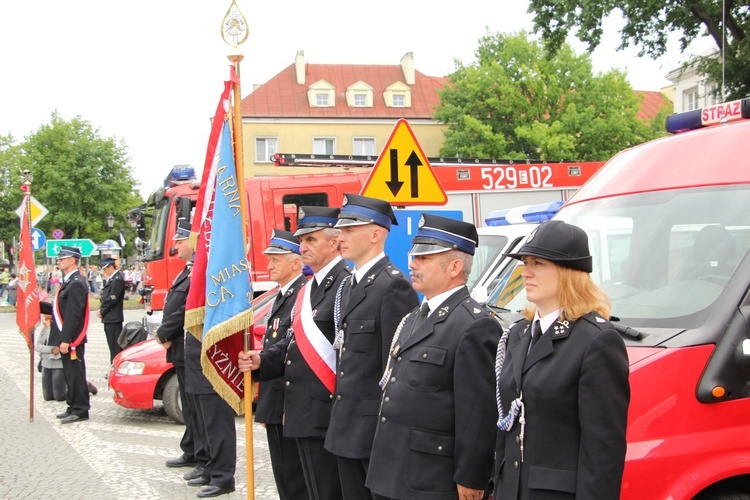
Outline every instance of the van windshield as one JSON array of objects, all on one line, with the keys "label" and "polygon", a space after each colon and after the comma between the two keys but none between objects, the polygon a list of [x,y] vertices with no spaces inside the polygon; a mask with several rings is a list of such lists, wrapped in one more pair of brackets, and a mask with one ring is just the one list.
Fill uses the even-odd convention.
[{"label": "van windshield", "polygon": [[[704,323],[730,278],[750,247],[750,189],[746,186],[682,189],[621,196],[577,203],[564,207],[556,218],[578,225],[587,232],[594,263],[593,279],[609,294],[612,304],[612,315],[620,318],[623,323],[635,328],[696,328]],[[506,267],[499,286],[491,293],[488,303],[517,312],[527,304],[521,271],[517,261]]]},{"label": "van windshield", "polygon": [[466,285],[469,290],[472,290],[477,281],[489,268],[496,259],[507,244],[508,240],[507,236],[495,235],[479,234],[479,242],[474,257],[472,269]]}]

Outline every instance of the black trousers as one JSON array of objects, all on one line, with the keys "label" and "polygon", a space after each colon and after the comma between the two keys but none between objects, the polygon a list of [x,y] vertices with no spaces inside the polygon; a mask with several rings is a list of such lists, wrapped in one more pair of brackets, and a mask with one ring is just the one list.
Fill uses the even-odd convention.
[{"label": "black trousers", "polygon": [[117,340],[122,330],[122,323],[121,322],[117,323],[104,323],[104,329],[110,354],[110,364],[114,358],[122,349],[118,343]]},{"label": "black trousers", "polygon": [[235,413],[227,403],[216,393],[194,395],[196,404],[196,414],[199,425],[199,430],[208,458],[208,462],[204,468],[203,478],[208,480],[211,485],[231,489],[235,487],[236,453],[236,438]]},{"label": "black trousers", "polygon": [[199,425],[195,411],[195,395],[186,393],[185,388],[185,369],[184,365],[174,365],[180,388],[180,395],[182,406],[183,417],[185,421],[185,430],[180,442],[180,447],[183,452],[183,458],[188,461],[193,462],[197,462],[198,466],[204,467],[208,460],[208,458],[201,435],[198,431]]},{"label": "black trousers", "polygon": [[343,495],[345,500],[369,500],[373,499],[372,494],[369,489],[365,486],[366,476],[369,464],[369,459],[353,459],[341,457],[337,457]]},{"label": "black trousers", "polygon": [[63,370],[58,368],[52,369],[46,368],[42,368],[42,381],[43,397],[45,401],[55,400],[58,401],[66,401],[67,389]]},{"label": "black trousers", "polygon": [[283,424],[266,424],[267,441],[275,480],[280,500],[303,500],[308,497],[304,474],[298,449],[294,438],[283,438]]},{"label": "black trousers", "polygon": [[342,496],[338,465],[334,455],[324,449],[324,438],[296,438],[306,484],[310,500],[343,500]]},{"label": "black trousers", "polygon": [[67,392],[66,401],[68,406],[67,410],[68,414],[74,414],[79,416],[88,417],[90,406],[89,394],[86,377],[85,354],[85,343],[82,343],[76,347],[77,360],[72,360],[70,351],[66,354],[61,354],[65,379],[67,386]]}]

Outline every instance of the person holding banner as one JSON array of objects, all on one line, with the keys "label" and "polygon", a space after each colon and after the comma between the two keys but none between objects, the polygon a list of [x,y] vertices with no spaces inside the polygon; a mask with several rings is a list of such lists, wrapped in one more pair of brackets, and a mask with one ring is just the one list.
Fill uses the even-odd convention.
[{"label": "person holding banner", "polygon": [[338,208],[303,206],[299,210],[296,235],[300,241],[300,251],[303,263],[310,266],[315,275],[298,292],[292,320],[292,327],[285,338],[260,353],[254,351],[240,352],[238,365],[242,371],[259,370],[258,377],[260,381],[283,377],[285,387],[283,436],[295,439],[302,464],[309,500],[337,500],[342,498],[337,458],[324,448],[324,440],[328,428],[335,382],[335,353],[332,346],[335,337],[334,320],[335,295],[340,284],[349,274],[349,268],[339,253],[339,230],[334,228],[339,212]]},{"label": "person holding banner", "polygon": [[[284,393],[284,381],[279,378],[260,383],[259,392],[255,415],[255,421],[265,425],[271,461],[280,500],[293,500],[308,498],[301,461],[295,440],[283,435]],[[279,290],[272,303],[266,322],[267,329],[263,341],[263,346],[266,350],[286,337],[287,330],[291,327],[291,314],[300,289],[308,280],[302,273],[299,239],[290,232],[279,230],[272,230],[270,244],[264,252],[268,259],[268,271],[271,279],[279,284]]]},{"label": "person holding banner", "polygon": [[48,344],[57,347],[62,358],[63,370],[67,386],[67,410],[57,415],[62,424],[88,420],[90,407],[89,390],[86,377],[85,348],[89,314],[88,285],[85,277],[81,276],[77,269],[82,254],[78,248],[69,246],[62,246],[57,257],[57,264],[62,274],[62,282],[53,303],[45,302],[40,303],[41,314],[49,314],[53,316]]},{"label": "person holding banner", "polygon": [[387,367],[380,381],[384,403],[380,410],[366,482],[376,499],[446,499],[477,500],[483,498],[492,474],[497,412],[495,405],[494,367],[496,348],[501,332],[500,324],[471,297],[465,285],[470,274],[478,238],[475,225],[461,221],[424,213],[409,253],[412,259],[409,265],[414,288],[425,296],[423,303],[403,318],[391,342]]},{"label": "person holding banner", "polygon": [[399,269],[393,266],[384,252],[384,246],[392,224],[398,224],[390,203],[378,199],[346,193],[336,227],[341,229],[341,247],[343,257],[356,265],[351,277],[338,289],[335,309],[337,334],[334,348],[338,350],[336,389],[330,423],[324,447],[337,457],[345,500],[364,500],[372,497],[365,482],[381,397],[381,391],[378,383],[384,370],[391,340],[401,318],[418,305],[418,298],[410,283]]},{"label": "person holding banner", "polygon": [[[185,267],[174,280],[166,296],[162,322],[158,329],[154,338],[166,351],[166,360],[174,365],[179,385],[185,428],[179,445],[183,452],[180,456],[166,461],[166,466],[171,468],[192,467],[194,468],[183,476],[187,481],[201,476],[208,459],[195,415],[196,411],[194,397],[186,391],[185,346],[185,333],[184,324],[186,301],[191,282],[191,260],[193,251],[189,244],[190,226],[184,218],[178,221],[178,226],[172,239],[179,259],[188,261]],[[122,283],[123,295],[125,288],[124,278]]]}]

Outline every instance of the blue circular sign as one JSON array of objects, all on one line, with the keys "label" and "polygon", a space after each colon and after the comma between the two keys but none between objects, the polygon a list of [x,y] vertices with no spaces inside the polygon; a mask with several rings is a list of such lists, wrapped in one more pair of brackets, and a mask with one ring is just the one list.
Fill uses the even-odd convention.
[{"label": "blue circular sign", "polygon": [[30,236],[33,251],[37,251],[45,247],[46,242],[46,238],[43,232],[36,227],[32,229]]},{"label": "blue circular sign", "polygon": [[62,239],[64,235],[64,232],[60,229],[55,229],[52,231],[52,235],[53,239]]}]

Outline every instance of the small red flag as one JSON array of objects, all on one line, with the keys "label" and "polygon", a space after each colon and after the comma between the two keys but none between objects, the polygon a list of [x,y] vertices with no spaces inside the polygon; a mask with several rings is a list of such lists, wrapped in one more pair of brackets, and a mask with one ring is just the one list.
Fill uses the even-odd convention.
[{"label": "small red flag", "polygon": [[30,202],[30,196],[27,186],[22,186],[22,190],[25,192],[23,202],[24,210],[21,219],[21,227],[19,249],[19,265],[16,310],[16,322],[27,342],[28,348],[32,349],[32,333],[35,326],[40,321],[40,301],[37,286],[37,279],[35,269],[33,249],[31,243]]}]

